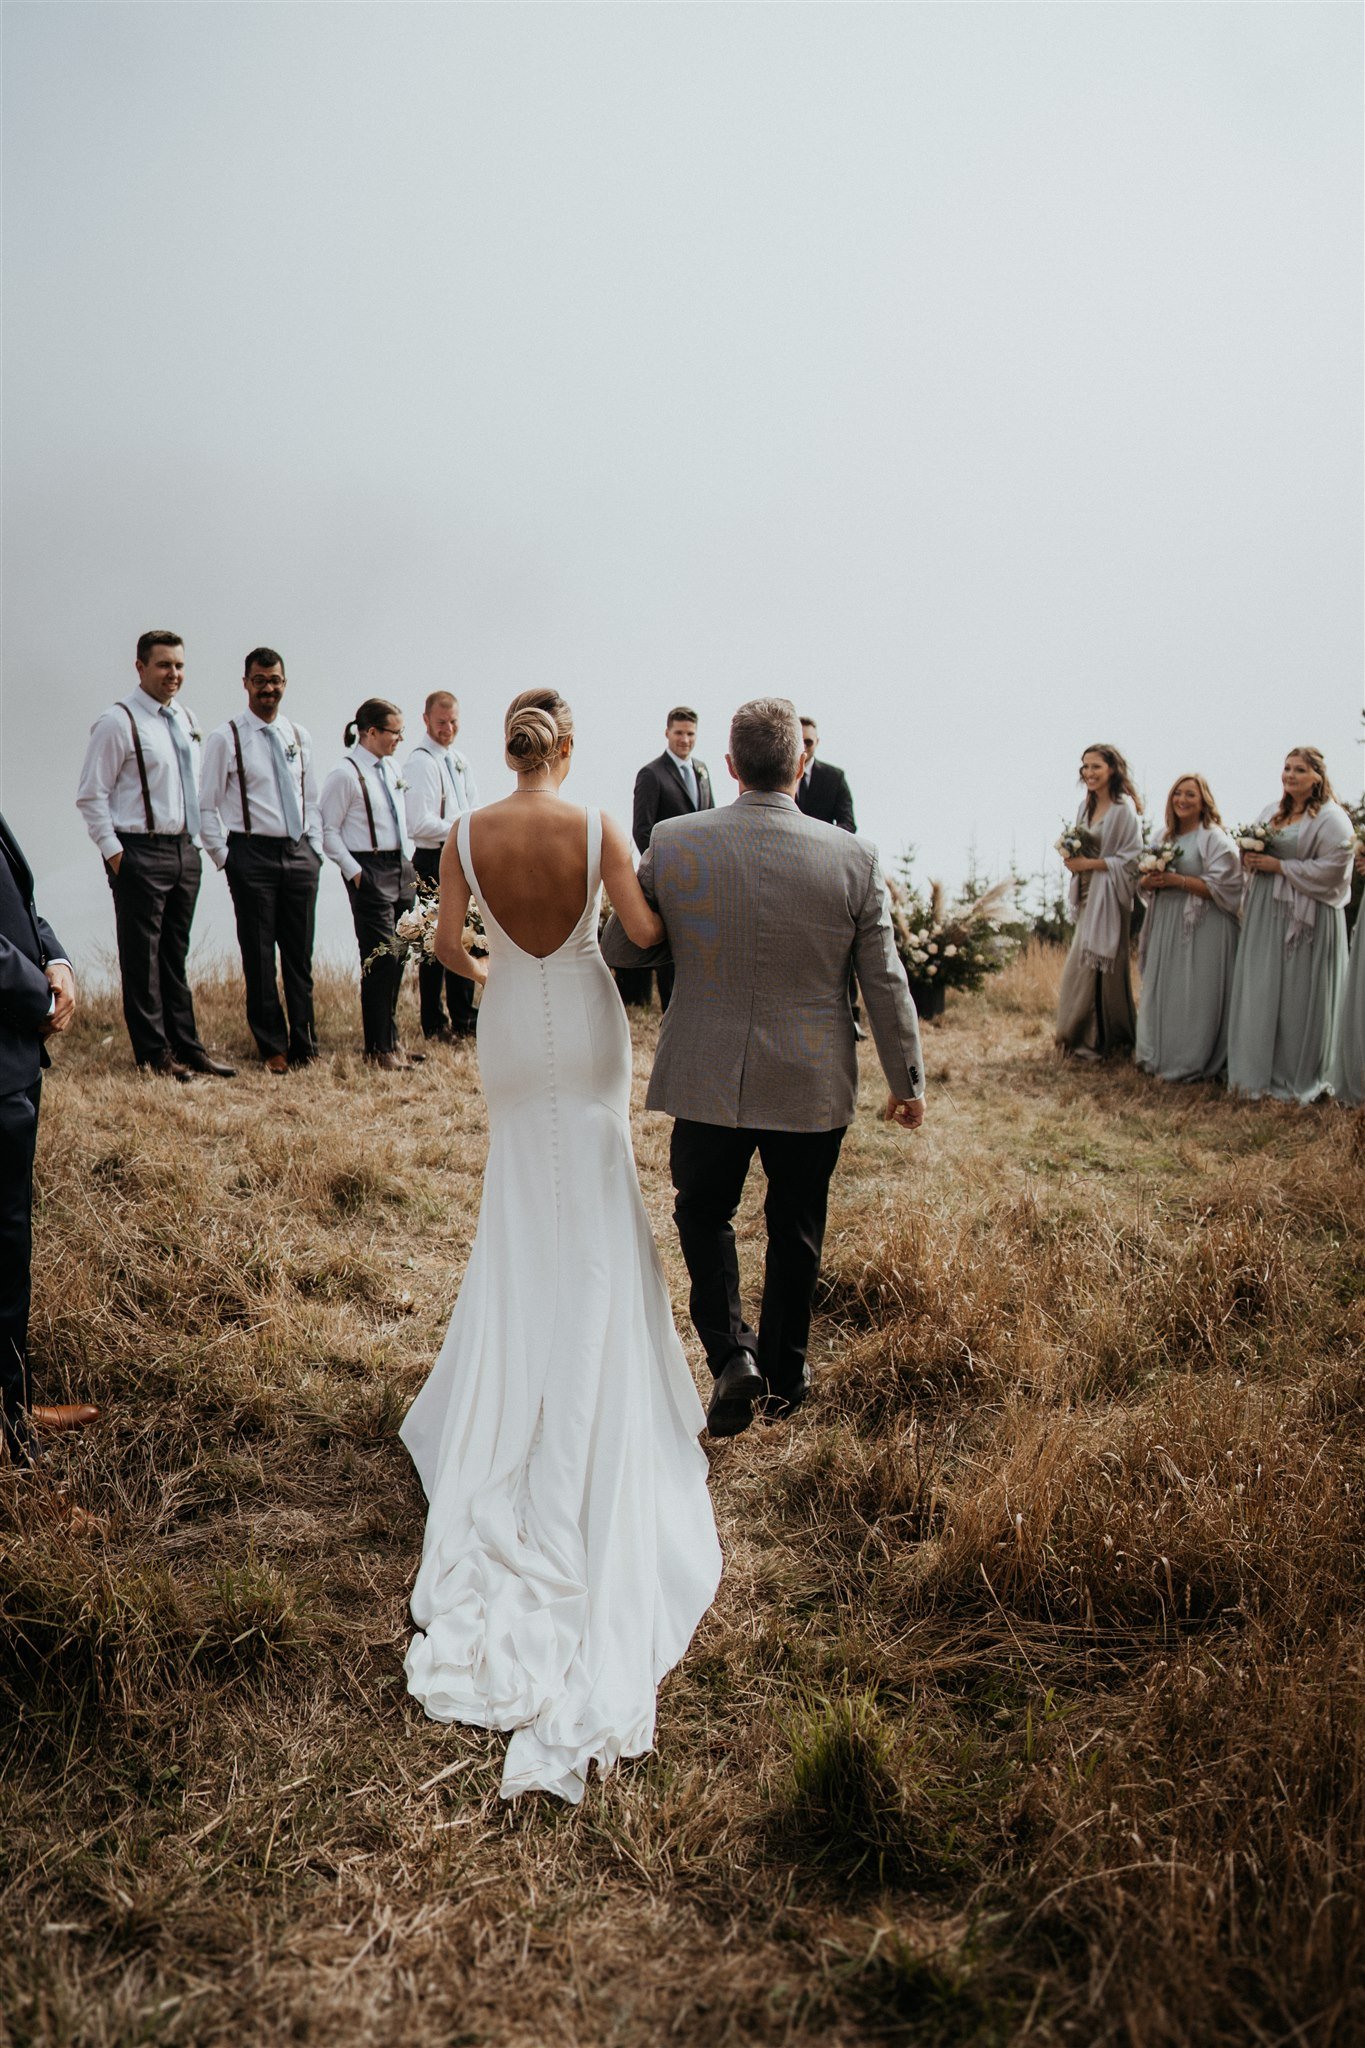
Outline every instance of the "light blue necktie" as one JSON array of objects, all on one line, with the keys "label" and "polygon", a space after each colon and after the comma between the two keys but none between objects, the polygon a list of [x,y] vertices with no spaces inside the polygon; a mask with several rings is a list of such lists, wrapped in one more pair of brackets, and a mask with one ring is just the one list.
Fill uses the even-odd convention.
[{"label": "light blue necktie", "polygon": [[403,846],[403,832],[393,791],[381,764],[376,769],[377,777],[384,791],[394,826],[398,848],[401,853]]},{"label": "light blue necktie", "polygon": [[681,763],[681,770],[687,791],[695,810],[698,802],[698,786],[696,774],[690,759]]},{"label": "light blue necktie", "polygon": [[201,826],[198,798],[194,775],[191,747],[169,705],[162,705],[160,714],[167,722],[178,765],[183,794],[186,828],[191,837],[198,837]]},{"label": "light blue necktie", "polygon": [[303,836],[303,822],[299,797],[290,775],[283,739],[275,724],[263,724],[270,751],[276,784],[288,836],[295,842]]}]

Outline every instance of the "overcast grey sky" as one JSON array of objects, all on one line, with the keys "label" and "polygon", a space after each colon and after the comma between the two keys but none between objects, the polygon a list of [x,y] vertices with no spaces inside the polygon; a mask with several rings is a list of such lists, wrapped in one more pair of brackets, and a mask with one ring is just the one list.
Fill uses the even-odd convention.
[{"label": "overcast grey sky", "polygon": [[[241,654],[261,639],[285,651],[292,713],[313,730],[325,769],[356,702],[374,692],[403,704],[411,737],[428,688],[455,687],[484,794],[501,791],[500,714],[514,690],[550,681],[575,703],[580,749],[570,793],[627,817],[635,766],[658,751],[670,702],[698,705],[702,753],[721,776],[727,714],[744,696],[780,690],[820,716],[826,755],[848,768],[863,825],[890,856],[914,840],[924,874],[1038,864],[1074,800],[1078,749],[1101,737],[1125,747],[1154,802],[1183,770],[1206,771],[1231,818],[1271,799],[1286,746],[1320,743],[1339,781],[1359,793],[1362,654],[1362,9],[1338,4],[676,5],[103,4],[4,6],[4,595],[0,799],[37,865],[43,909],[76,952],[112,941],[109,895],[72,801],[89,722],[133,677],[136,632],[169,623],[187,639],[187,701],[206,728],[241,707]],[[231,931],[225,884],[206,878],[199,929],[221,944]],[[341,882],[323,882],[328,945],[351,944]]]}]

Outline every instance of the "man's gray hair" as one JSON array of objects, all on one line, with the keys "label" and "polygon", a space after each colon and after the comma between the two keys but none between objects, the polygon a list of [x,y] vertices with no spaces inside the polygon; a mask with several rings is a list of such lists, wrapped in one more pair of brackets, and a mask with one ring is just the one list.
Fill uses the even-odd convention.
[{"label": "man's gray hair", "polygon": [[803,757],[803,740],[795,708],[790,700],[772,697],[753,700],[741,706],[732,718],[728,750],[736,772],[746,786],[760,790],[789,789],[796,777]]}]

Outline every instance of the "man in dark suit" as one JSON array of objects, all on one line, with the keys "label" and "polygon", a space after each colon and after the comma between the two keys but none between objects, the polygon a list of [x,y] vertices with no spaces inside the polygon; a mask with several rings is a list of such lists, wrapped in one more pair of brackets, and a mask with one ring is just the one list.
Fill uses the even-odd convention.
[{"label": "man in dark suit", "polygon": [[[704,764],[694,758],[698,722],[695,710],[679,705],[667,714],[665,752],[638,771],[634,789],[633,836],[640,855],[647,853],[654,829],[661,820],[711,810],[714,804],[709,774]],[[674,983],[674,969],[670,963],[656,968],[661,1009],[666,1011]],[[648,1002],[648,972],[640,971],[645,993],[634,998],[623,988],[623,999]]]},{"label": "man in dark suit", "polygon": [[852,799],[844,770],[815,758],[819,737],[814,718],[803,716],[800,721],[803,745],[802,775],[797,787],[796,798],[798,807],[803,813],[852,833],[857,830]]},{"label": "man in dark suit", "polygon": [[[851,833],[856,833],[854,808],[846,776],[841,768],[815,759],[819,738],[815,719],[804,715],[800,721],[803,751],[802,773],[796,792],[797,806],[802,813]],[[849,994],[856,1039],[863,1039],[855,976],[850,972]]]},{"label": "man in dark suit", "polygon": [[51,928],[35,911],[32,872],[5,820],[0,815],[0,1433],[11,1460],[28,1464],[30,1427],[68,1428],[95,1419],[95,1408],[70,1405],[34,1409],[30,1401],[27,1349],[31,1278],[33,1172],[43,1069],[49,1063],[44,1040],[70,1026],[75,1008],[75,977]]}]

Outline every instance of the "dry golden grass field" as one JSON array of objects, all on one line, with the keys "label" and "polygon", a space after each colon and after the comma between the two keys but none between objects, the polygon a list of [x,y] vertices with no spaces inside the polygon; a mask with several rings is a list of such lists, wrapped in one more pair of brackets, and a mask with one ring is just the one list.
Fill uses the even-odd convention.
[{"label": "dry golden grass field", "polygon": [[[0,1472],[0,2037],[14,2044],[404,2044],[775,2044],[1345,2044],[1365,2039],[1365,1638],[1365,1121],[1328,1107],[1301,1113],[1058,1062],[1049,1040],[1058,958],[1032,954],[926,1035],[932,1111],[918,1139],[877,1123],[874,1062],[834,1189],[811,1405],[794,1421],[711,1449],[726,1567],[718,1602],[661,1694],[657,1753],[591,1789],[581,1811],[496,1799],[501,1738],[428,1724],[405,1697],[401,1664],[424,1506],[395,1430],[440,1341],[473,1232],[486,1133],[472,1052],[441,1050],[411,1076],[373,1076],[348,1049],[277,1083],[249,1063],[235,975],[202,990],[206,1037],[244,1059],[239,1079],[181,1089],[134,1074],[114,1000],[94,997],[50,1081],[41,1146],[34,1344],[39,1398],[94,1397],[101,1425],[55,1446],[40,1480]],[[638,1116],[642,1179],[693,1362],[666,1175],[666,1123]],[[349,1049],[359,1035],[353,984],[338,975],[321,992],[324,1041]],[[759,1263],[756,1186],[743,1213],[747,1271]],[[654,1040],[636,1026],[640,1096]]]}]

